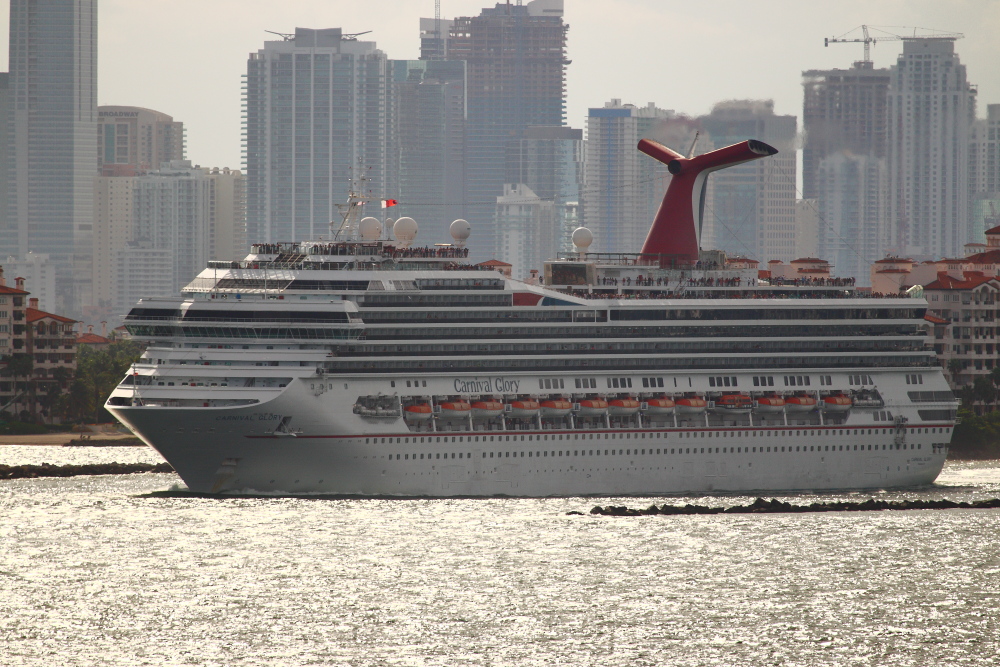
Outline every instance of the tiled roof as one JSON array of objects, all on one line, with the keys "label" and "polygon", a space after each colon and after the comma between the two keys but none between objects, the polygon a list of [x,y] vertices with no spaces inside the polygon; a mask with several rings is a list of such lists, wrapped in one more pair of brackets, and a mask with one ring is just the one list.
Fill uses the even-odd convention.
[{"label": "tiled roof", "polygon": [[496,259],[492,259],[479,263],[478,266],[511,266],[513,265]]},{"label": "tiled roof", "polygon": [[967,258],[968,261],[979,264],[996,263],[1000,263],[1000,249],[994,249],[971,255]]},{"label": "tiled roof", "polygon": [[46,318],[50,318],[65,323],[74,323],[78,321],[72,319],[50,313],[34,308],[30,307],[26,309],[26,320],[30,323]]},{"label": "tiled roof", "polygon": [[109,339],[99,335],[91,333],[79,334],[76,339],[77,344],[110,344],[111,342]]},{"label": "tiled roof", "polygon": [[924,286],[924,290],[965,290],[972,289],[990,281],[996,281],[996,278],[992,276],[985,276],[981,274],[966,274],[965,279],[963,280],[956,279],[946,274],[939,274],[938,278],[934,281]]},{"label": "tiled roof", "polygon": [[24,295],[28,295],[29,292],[4,285],[5,286],[0,286],[0,294]]}]

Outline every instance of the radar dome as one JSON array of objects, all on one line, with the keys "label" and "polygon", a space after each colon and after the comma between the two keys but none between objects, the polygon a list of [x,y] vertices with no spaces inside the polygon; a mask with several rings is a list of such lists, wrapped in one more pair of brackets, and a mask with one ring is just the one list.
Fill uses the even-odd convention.
[{"label": "radar dome", "polygon": [[360,220],[359,225],[359,229],[360,235],[363,240],[370,241],[376,240],[380,237],[382,228],[381,222],[377,218],[369,216]]},{"label": "radar dome", "polygon": [[418,226],[415,220],[409,217],[401,217],[393,224],[393,233],[397,242],[403,247],[407,247],[412,243],[416,236],[418,230]]},{"label": "radar dome", "polygon": [[465,219],[455,219],[450,226],[450,235],[457,245],[462,246],[469,237],[471,233],[471,226]]},{"label": "radar dome", "polygon": [[572,232],[572,240],[575,246],[585,251],[593,243],[593,234],[587,227],[579,227]]}]

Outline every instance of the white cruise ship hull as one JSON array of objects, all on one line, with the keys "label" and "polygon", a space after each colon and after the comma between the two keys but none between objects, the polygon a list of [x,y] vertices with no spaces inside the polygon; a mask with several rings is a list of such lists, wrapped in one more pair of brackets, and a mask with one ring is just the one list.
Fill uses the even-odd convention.
[{"label": "white cruise ship hull", "polygon": [[448,432],[412,432],[401,417],[366,418],[350,412],[351,392],[332,391],[316,396],[302,380],[293,382],[274,398],[253,406],[220,408],[208,407],[109,406],[114,414],[171,463],[191,491],[425,497],[474,496],[597,496],[810,491],[920,486],[932,483],[943,467],[952,424],[908,426],[843,424],[833,425],[769,425],[751,421],[745,425],[679,428],[549,429],[522,422],[519,430],[470,431],[465,425],[448,425]]}]

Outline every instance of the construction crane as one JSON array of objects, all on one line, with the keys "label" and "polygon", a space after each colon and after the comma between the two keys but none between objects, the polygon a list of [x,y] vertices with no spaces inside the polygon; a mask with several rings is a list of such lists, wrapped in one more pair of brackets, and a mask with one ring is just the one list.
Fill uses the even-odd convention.
[{"label": "construction crane", "polygon": [[[907,39],[959,39],[963,37],[963,33],[951,33],[916,27],[888,26],[879,27],[875,26],[861,25],[838,37],[824,38],[824,46],[827,47],[831,44],[842,43],[864,43],[864,57],[862,62],[871,64],[870,47],[880,41],[899,41]],[[889,32],[883,28],[898,30],[914,31],[912,35],[906,35]],[[860,28],[863,34],[863,38],[848,38],[847,36],[855,32]],[[872,36],[870,30],[878,31],[882,35]],[[931,34],[917,35],[918,30],[926,31]]]}]

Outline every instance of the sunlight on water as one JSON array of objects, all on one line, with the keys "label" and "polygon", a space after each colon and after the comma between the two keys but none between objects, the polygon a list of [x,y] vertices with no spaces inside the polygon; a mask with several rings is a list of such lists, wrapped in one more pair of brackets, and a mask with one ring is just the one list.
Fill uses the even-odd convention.
[{"label": "sunlight on water", "polygon": [[[596,503],[641,507],[663,499],[431,500],[210,499],[142,496],[178,483],[175,475],[143,475],[0,481],[0,643],[3,665],[659,665],[982,665],[997,656],[1000,583],[1000,511],[965,510],[787,515],[729,515],[621,518],[565,515],[568,510],[588,511]],[[969,500],[1000,495],[1000,462],[950,464],[935,488],[883,495]],[[740,497],[667,499],[725,506],[752,500]],[[124,460],[96,449],[92,458],[73,463]],[[824,494],[821,498],[864,499],[867,494]],[[786,496],[801,505],[817,497]]]}]

